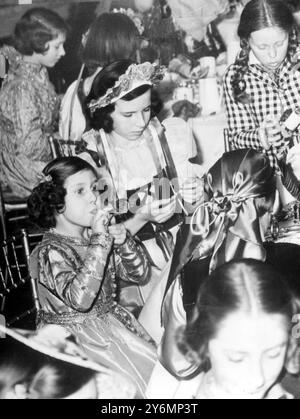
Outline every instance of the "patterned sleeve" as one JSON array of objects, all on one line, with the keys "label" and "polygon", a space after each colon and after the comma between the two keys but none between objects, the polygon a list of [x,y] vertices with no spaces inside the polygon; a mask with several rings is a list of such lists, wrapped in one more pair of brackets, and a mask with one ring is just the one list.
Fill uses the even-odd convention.
[{"label": "patterned sleeve", "polygon": [[224,93],[226,112],[228,120],[230,135],[230,139],[235,149],[251,148],[260,151],[265,151],[261,145],[259,137],[259,128],[251,111],[250,106],[239,103],[234,99],[232,86],[231,83],[235,67],[231,66],[225,75],[224,80]]},{"label": "patterned sleeve", "polygon": [[22,84],[13,84],[10,96],[7,100],[7,111],[9,112],[9,116],[14,128],[18,146],[19,155],[24,157],[24,162],[27,159],[31,162],[35,160],[43,160],[45,150],[49,151],[48,134],[43,129],[43,123],[40,109],[39,108],[36,103],[36,98],[33,91],[29,85],[26,86]]},{"label": "patterned sleeve", "polygon": [[104,276],[108,258],[112,244],[112,239],[110,235],[96,234],[91,236],[91,241],[84,261],[73,260],[61,247],[47,246],[40,251],[39,258],[39,282],[66,304],[69,307],[80,312],[86,312],[91,308],[100,290]]},{"label": "patterned sleeve", "polygon": [[133,238],[129,232],[127,232],[127,239],[124,245],[116,249],[116,258],[117,274],[122,280],[136,284],[142,285],[147,283],[151,274],[151,270],[150,263],[141,245]]}]

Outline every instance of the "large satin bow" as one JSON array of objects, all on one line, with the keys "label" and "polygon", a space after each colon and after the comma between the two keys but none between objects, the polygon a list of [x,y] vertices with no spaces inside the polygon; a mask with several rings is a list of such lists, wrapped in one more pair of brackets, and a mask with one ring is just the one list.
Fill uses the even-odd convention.
[{"label": "large satin bow", "polygon": [[266,156],[254,150],[238,150],[225,154],[210,170],[206,177],[205,188],[208,201],[200,205],[194,213],[190,224],[184,223],[178,232],[166,293],[174,280],[180,273],[187,263],[193,259],[202,259],[210,257],[210,273],[218,266],[235,259],[252,258],[264,261],[266,256],[262,243],[259,214],[256,205],[257,198],[262,197],[268,199],[275,194],[275,184],[274,173]]},{"label": "large satin bow", "polygon": [[[210,273],[219,265],[236,258],[250,257],[265,260],[265,252],[261,244],[262,240],[260,230],[259,221],[254,199],[264,196],[260,193],[251,193],[251,190],[244,190],[245,181],[244,176],[240,171],[234,174],[232,181],[232,192],[225,195],[215,195],[207,202],[201,204],[195,211],[191,219],[190,230],[193,236],[197,236],[202,239],[197,249],[199,260],[211,254]],[[209,190],[213,191],[212,175],[209,173],[207,177],[207,183]],[[248,248],[251,243],[251,253],[246,251],[246,247]]]}]

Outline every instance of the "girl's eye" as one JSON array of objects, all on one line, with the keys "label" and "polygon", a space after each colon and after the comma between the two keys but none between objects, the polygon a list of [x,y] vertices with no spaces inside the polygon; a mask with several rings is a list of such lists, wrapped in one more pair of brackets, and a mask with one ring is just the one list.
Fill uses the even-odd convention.
[{"label": "girl's eye", "polygon": [[131,118],[132,116],[132,114],[124,114],[124,117],[127,118]]},{"label": "girl's eye", "polygon": [[282,352],[281,350],[275,350],[277,351],[270,352],[268,355],[269,358],[271,359],[275,359],[280,357]]},{"label": "girl's eye", "polygon": [[146,113],[150,112],[151,108],[151,107],[147,108],[143,111]]},{"label": "girl's eye", "polygon": [[82,195],[84,192],[84,188],[79,188],[76,192],[78,193],[76,194]]},{"label": "girl's eye", "polygon": [[229,361],[235,364],[239,364],[243,362],[244,360],[244,358],[242,357],[229,357]]}]

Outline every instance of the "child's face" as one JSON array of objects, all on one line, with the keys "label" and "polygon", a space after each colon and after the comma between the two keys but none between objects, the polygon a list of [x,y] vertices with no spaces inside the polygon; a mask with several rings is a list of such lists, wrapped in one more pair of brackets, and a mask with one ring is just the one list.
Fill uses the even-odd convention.
[{"label": "child's face", "polygon": [[46,46],[47,50],[44,54],[39,54],[38,53],[39,57],[40,64],[50,68],[54,67],[61,58],[65,55],[64,44],[66,40],[66,38],[64,34],[59,34],[56,38],[48,42],[47,42]]},{"label": "child's face", "polygon": [[127,101],[120,99],[117,103],[116,101],[115,110],[111,116],[113,120],[113,130],[119,135],[129,141],[135,141],[140,138],[147,127],[150,121],[151,117],[151,91],[150,89],[139,97],[131,101]]},{"label": "child's face", "polygon": [[68,224],[79,227],[90,227],[97,210],[97,206],[96,205],[99,194],[97,190],[97,179],[92,171],[86,170],[71,176],[67,179],[64,186],[67,191],[65,199],[65,211],[61,215]]},{"label": "child's face", "polygon": [[276,27],[272,27],[264,29],[252,33],[249,41],[251,49],[256,57],[265,68],[271,72],[276,70],[282,63],[285,59],[287,55],[289,43],[289,34],[281,29]]},{"label": "child's face", "polygon": [[278,314],[248,313],[238,311],[228,316],[221,324],[216,338],[209,342],[209,354],[212,366],[212,371],[216,386],[224,397],[230,399],[263,399],[278,379],[284,367],[287,352],[289,337],[289,331],[284,317]]}]

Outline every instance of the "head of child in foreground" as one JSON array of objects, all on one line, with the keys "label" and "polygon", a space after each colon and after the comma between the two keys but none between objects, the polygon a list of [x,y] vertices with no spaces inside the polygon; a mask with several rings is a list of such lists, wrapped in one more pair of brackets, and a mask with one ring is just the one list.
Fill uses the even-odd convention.
[{"label": "head of child in foreground", "polygon": [[290,356],[295,353],[296,341],[292,336],[293,318],[297,313],[295,301],[286,283],[274,269],[261,262],[252,260],[246,260],[242,262],[231,262],[217,269],[213,273],[205,282],[201,288],[193,317],[184,331],[179,332],[179,347],[186,356],[197,364],[202,372],[211,372],[215,388],[225,398],[239,398],[262,399],[266,397],[271,389],[278,381],[285,368]]},{"label": "head of child in foreground", "polygon": [[62,224],[65,228],[90,228],[99,205],[99,193],[97,189],[98,178],[96,172],[92,166],[81,158],[75,157],[63,157],[55,160],[48,164],[43,171],[44,178],[41,182],[32,192],[28,200],[28,210],[32,221],[43,229],[56,228],[58,223]]}]

